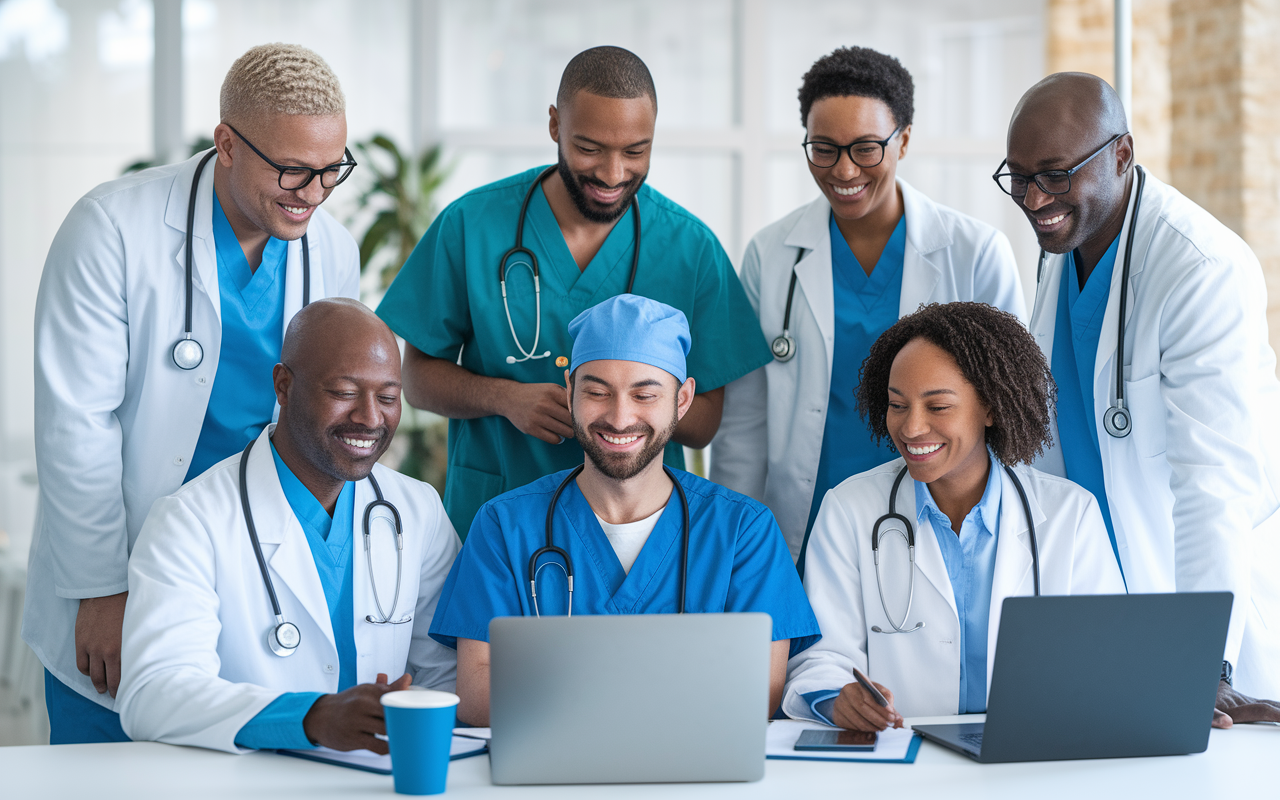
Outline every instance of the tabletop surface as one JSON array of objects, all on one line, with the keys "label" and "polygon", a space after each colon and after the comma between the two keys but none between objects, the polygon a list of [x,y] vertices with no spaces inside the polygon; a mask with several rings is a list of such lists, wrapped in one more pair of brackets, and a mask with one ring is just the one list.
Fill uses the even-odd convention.
[{"label": "tabletop surface", "polygon": [[[850,790],[891,793],[897,797],[978,798],[1026,798],[1163,797],[1276,797],[1280,757],[1280,725],[1241,725],[1227,731],[1214,730],[1205,754],[1151,758],[982,765],[927,741],[922,744],[915,764],[836,763],[768,760],[764,780],[750,783],[504,787],[491,785],[487,755],[451,763],[447,795],[472,798],[551,798],[598,797],[606,790],[610,797],[718,798],[850,796]],[[7,799],[73,797],[86,800],[169,798],[357,798],[394,796],[391,777],[297,759],[266,752],[238,755],[153,743],[0,747],[0,795]],[[908,719],[915,724],[958,721],[952,717]]]}]

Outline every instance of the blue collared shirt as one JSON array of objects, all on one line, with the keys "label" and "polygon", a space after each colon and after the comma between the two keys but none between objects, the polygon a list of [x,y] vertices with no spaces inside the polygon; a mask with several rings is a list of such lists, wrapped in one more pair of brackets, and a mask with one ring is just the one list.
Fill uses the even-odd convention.
[{"label": "blue collared shirt", "polygon": [[[325,595],[339,656],[339,691],[351,688],[356,682],[356,649],[354,639],[353,587],[352,560],[355,483],[348,481],[340,492],[332,518],[316,498],[285,464],[272,444],[271,450],[282,489],[307,538]],[[303,719],[321,693],[311,692],[291,692],[280,695],[240,729],[235,738],[237,746],[255,749],[302,749],[312,747],[303,730]]]},{"label": "blue collared shirt", "polygon": [[859,383],[859,369],[875,341],[898,320],[906,241],[906,218],[901,217],[870,275],[864,270],[839,229],[833,213],[829,221],[835,317],[833,361],[827,412],[807,531],[811,529],[825,494],[848,477],[870,469],[897,457],[888,441],[874,442],[866,421],[858,414],[856,395]]},{"label": "blue collared shirt", "polygon": [[1113,552],[1119,562],[1114,530],[1107,497],[1096,422],[1093,392],[1097,352],[1110,291],[1119,240],[1117,235],[1089,276],[1083,289],[1079,285],[1076,252],[1069,254],[1065,260],[1056,316],[1051,369],[1058,388],[1057,424],[1067,477],[1091,492],[1097,500],[1110,537]]},{"label": "blue collared shirt", "polygon": [[[1001,465],[989,454],[989,474],[982,498],[970,511],[963,521],[958,536],[951,528],[951,522],[939,509],[927,485],[915,482],[917,530],[929,521],[940,548],[954,595],[960,627],[961,656],[958,714],[983,713],[986,709],[987,649],[991,598],[997,547],[1002,494]],[[803,696],[816,718],[833,725],[831,714],[838,689],[810,691]]]},{"label": "blue collared shirt", "polygon": [[213,229],[217,260],[220,302],[221,338],[219,361],[200,435],[185,480],[194,479],[214,464],[240,451],[272,421],[275,405],[272,371],[280,356],[283,333],[285,268],[288,243],[272,237],[267,241],[259,268],[251,270],[215,192],[213,206]]}]

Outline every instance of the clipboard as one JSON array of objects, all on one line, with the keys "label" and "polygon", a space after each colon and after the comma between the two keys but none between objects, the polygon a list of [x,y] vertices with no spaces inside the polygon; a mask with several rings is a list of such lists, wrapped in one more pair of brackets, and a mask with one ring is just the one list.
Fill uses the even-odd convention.
[{"label": "clipboard", "polygon": [[892,729],[882,732],[875,751],[830,752],[794,750],[794,746],[802,731],[807,729],[834,730],[831,726],[805,720],[774,720],[769,725],[766,743],[766,758],[778,760],[825,761],[875,763],[914,763],[922,738],[909,729]]},{"label": "clipboard", "polygon": [[[392,775],[390,755],[379,755],[367,750],[344,752],[322,747],[313,750],[293,750],[283,749],[274,751],[282,755],[384,775]],[[488,741],[479,739],[455,735],[452,737],[450,761],[455,761],[488,753]]]}]

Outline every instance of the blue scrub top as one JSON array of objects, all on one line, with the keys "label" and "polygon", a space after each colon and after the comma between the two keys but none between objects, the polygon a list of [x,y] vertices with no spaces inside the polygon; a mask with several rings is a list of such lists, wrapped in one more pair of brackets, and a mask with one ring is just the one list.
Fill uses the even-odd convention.
[{"label": "blue scrub top", "polygon": [[821,451],[806,535],[811,528],[826,492],[849,477],[866,471],[896,458],[897,454],[888,440],[876,444],[866,420],[858,414],[856,395],[861,367],[875,341],[899,319],[902,279],[906,240],[906,218],[901,217],[870,275],[865,272],[840,231],[833,213],[829,223],[834,291],[835,333],[830,390]]},{"label": "blue scrub top", "polygon": [[215,192],[213,206],[213,222],[221,312],[221,345],[218,365],[200,435],[184,483],[200,475],[211,466],[240,451],[272,421],[276,404],[271,371],[279,360],[282,345],[287,242],[270,237],[264,249],[260,266],[252,271]]},{"label": "blue scrub top", "polygon": [[[762,504],[684,471],[674,471],[689,498],[690,532],[686,611],[691,613],[764,612],[772,616],[774,641],[789,639],[792,657],[818,640],[820,632],[782,535],[771,513]],[[490,621],[497,616],[534,616],[526,574],[529,557],[545,544],[545,522],[552,495],[568,473],[567,469],[485,503],[444,585],[429,634],[443,644],[456,649],[458,637],[488,642]],[[683,531],[680,498],[671,498],[629,572],[625,572],[591,508],[574,481],[561,495],[555,514],[555,542],[569,553],[574,569],[573,614],[677,613]],[[538,608],[543,615],[567,614],[568,591],[563,571],[549,565],[538,574]],[[538,563],[559,564],[559,560],[546,555]]]},{"label": "blue scrub top", "polygon": [[[354,482],[346,482],[338,497],[332,519],[315,497],[285,464],[272,444],[271,450],[282,489],[308,540],[326,599],[339,657],[339,692],[355,686],[357,653],[354,639],[353,586],[353,560]],[[277,697],[238,731],[234,741],[238,746],[255,749],[305,749],[314,747],[306,737],[302,723],[308,711],[322,692],[288,692]]]},{"label": "blue scrub top", "polygon": [[[423,236],[376,311],[397,334],[429,356],[456,362],[477,375],[564,387],[564,367],[556,367],[556,358],[571,356],[572,342],[566,326],[578,313],[626,290],[634,248],[632,210],[621,217],[584,271],[574,261],[541,187],[533,191],[522,241],[538,257],[541,291],[541,328],[537,347],[533,349],[537,307],[531,271],[511,258],[507,275],[508,308],[521,346],[551,356],[508,364],[507,357],[520,358],[504,308],[498,277],[501,258],[512,247],[521,201],[543,168],[539,167],[472,191],[447,207]],[[771,353],[756,316],[722,247],[708,228],[687,211],[646,185],[637,194],[642,223],[642,244],[633,292],[681,309],[690,323],[692,344],[686,363],[700,393],[718,388],[771,361]],[[583,463],[583,451],[573,438],[555,446],[522,433],[502,416],[449,421],[448,472],[443,501],[454,527],[466,537],[478,508],[492,498],[551,473]],[[663,457],[671,467],[683,468],[683,448],[672,442]]]},{"label": "blue scrub top", "polygon": [[1118,248],[1118,235],[1088,277],[1083,290],[1079,285],[1076,252],[1069,254],[1065,261],[1057,307],[1051,369],[1058,388],[1057,417],[1058,433],[1068,478],[1091,492],[1098,501],[1118,564],[1119,559],[1112,519],[1110,514],[1097,429],[1093,392],[1096,359]]}]

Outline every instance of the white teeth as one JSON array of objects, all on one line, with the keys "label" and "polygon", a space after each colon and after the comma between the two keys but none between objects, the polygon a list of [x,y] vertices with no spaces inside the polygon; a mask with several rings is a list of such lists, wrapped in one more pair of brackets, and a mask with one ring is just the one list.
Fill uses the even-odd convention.
[{"label": "white teeth", "polygon": [[916,456],[925,455],[934,452],[940,448],[943,444],[934,444],[921,447],[913,447],[909,445],[906,447],[909,453]]},{"label": "white teeth", "polygon": [[1048,226],[1056,224],[1066,218],[1066,214],[1062,214],[1046,219],[1038,219],[1037,224],[1044,226]]},{"label": "white teeth", "polygon": [[624,445],[629,444],[641,437],[635,435],[631,436],[617,437],[610,436],[606,434],[600,434],[609,443],[617,445]]},{"label": "white teeth", "polygon": [[837,195],[844,196],[853,196],[858,194],[865,189],[868,184],[864,184],[859,186],[850,188],[845,188],[833,185],[832,188]]},{"label": "white teeth", "polygon": [[376,440],[355,439],[346,437],[341,437],[341,440],[345,443],[351,446],[363,449],[368,449],[373,447],[376,442]]},{"label": "white teeth", "polygon": [[298,215],[302,215],[306,213],[308,209],[307,207],[295,207],[283,206],[286,210],[293,214]]}]

